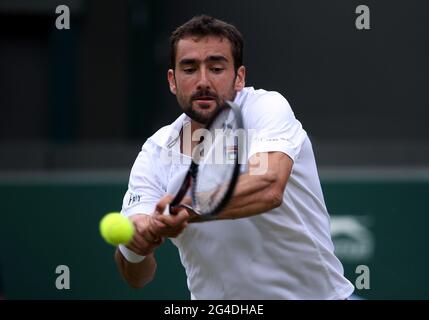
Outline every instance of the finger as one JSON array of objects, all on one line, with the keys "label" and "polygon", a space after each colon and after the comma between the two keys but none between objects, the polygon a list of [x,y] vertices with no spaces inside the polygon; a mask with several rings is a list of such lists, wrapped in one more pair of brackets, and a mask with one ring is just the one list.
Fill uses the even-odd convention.
[{"label": "finger", "polygon": [[136,233],[140,234],[144,232],[146,229],[149,222],[151,222],[148,220],[152,218],[151,217],[150,215],[145,215],[139,214],[141,215],[136,215],[132,217],[131,221],[133,222]]},{"label": "finger", "polygon": [[162,231],[166,229],[171,227],[170,226],[164,222],[159,220],[158,218],[154,220],[152,226],[151,231],[154,232],[159,233],[157,234],[164,232]]},{"label": "finger", "polygon": [[181,209],[177,215],[176,216],[175,222],[180,225],[185,224],[186,224],[188,219],[189,219],[190,215],[187,209],[185,208],[181,208]]},{"label": "finger", "polygon": [[146,255],[150,253],[152,252],[148,249],[150,248],[142,247],[141,245],[134,242],[130,242],[126,247],[130,250],[137,254],[142,255]]},{"label": "finger", "polygon": [[159,242],[162,237],[161,237],[159,232],[155,234],[151,232],[149,231],[151,230],[148,230],[142,234],[142,237],[150,244]]},{"label": "finger", "polygon": [[[161,215],[156,217],[156,220],[163,223],[168,226],[173,228],[183,224],[188,220],[189,216],[189,214],[186,209],[181,209],[177,215],[169,216]],[[159,227],[161,225],[157,224],[158,228]]]},{"label": "finger", "polygon": [[143,249],[145,249],[148,247],[148,243],[145,238],[141,235],[138,235],[138,234],[134,236],[131,241],[131,242],[127,245],[131,247],[138,248],[139,250]]},{"label": "finger", "polygon": [[158,246],[162,243],[162,239],[163,238],[159,237],[155,239],[151,238],[147,238],[143,235],[139,235],[131,241],[130,245],[131,245],[145,251],[149,250],[153,250],[153,249]]},{"label": "finger", "polygon": [[158,218],[154,216],[151,220],[147,229],[147,231],[151,234],[154,239],[159,238],[162,234],[164,229],[169,227],[167,225],[157,219]]},{"label": "finger", "polygon": [[163,214],[164,211],[166,206],[173,200],[173,196],[171,195],[167,195],[160,199],[160,200],[157,204],[155,210],[155,214]]},{"label": "finger", "polygon": [[185,222],[181,224],[169,225],[163,223],[159,221],[154,222],[157,223],[159,225],[158,232],[159,232],[158,235],[162,235],[164,237],[175,237],[181,233],[187,225],[187,222]]},{"label": "finger", "polygon": [[128,248],[138,254],[142,255],[146,255],[152,252],[157,247],[162,244],[164,240],[162,238],[157,241],[153,242],[151,242],[147,241],[144,237],[140,236],[133,238],[133,239],[127,246]]},{"label": "finger", "polygon": [[156,226],[155,222],[157,220],[151,217],[148,224],[144,230],[140,234],[147,242],[152,243],[159,243],[162,237],[161,228]]},{"label": "finger", "polygon": [[172,207],[170,205],[170,214],[173,215],[177,215],[181,209],[180,206],[176,206]]},{"label": "finger", "polygon": [[130,244],[125,247],[127,248],[133,252],[140,255],[144,255],[140,249],[141,248],[139,248],[134,245]]}]

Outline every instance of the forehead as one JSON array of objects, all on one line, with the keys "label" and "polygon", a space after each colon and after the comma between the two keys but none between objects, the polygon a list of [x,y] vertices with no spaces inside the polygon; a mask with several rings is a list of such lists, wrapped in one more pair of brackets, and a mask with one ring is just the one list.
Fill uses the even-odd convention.
[{"label": "forehead", "polygon": [[179,40],[177,44],[176,58],[176,62],[185,59],[193,59],[204,60],[206,57],[215,55],[218,56],[220,55],[225,57],[228,61],[232,61],[232,47],[230,41],[226,38],[214,36],[197,37],[193,36],[189,36]]}]

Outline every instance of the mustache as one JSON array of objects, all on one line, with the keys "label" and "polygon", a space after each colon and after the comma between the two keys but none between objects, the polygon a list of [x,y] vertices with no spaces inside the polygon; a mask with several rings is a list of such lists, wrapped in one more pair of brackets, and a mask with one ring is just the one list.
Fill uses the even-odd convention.
[{"label": "mustache", "polygon": [[191,96],[191,100],[196,100],[200,98],[213,98],[214,100],[218,100],[218,95],[214,93],[209,90],[200,90],[196,92]]}]

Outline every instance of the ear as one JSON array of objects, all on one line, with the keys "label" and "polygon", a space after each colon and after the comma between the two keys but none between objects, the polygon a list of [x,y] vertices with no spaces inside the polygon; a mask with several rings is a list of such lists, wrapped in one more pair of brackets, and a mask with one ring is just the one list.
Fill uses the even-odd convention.
[{"label": "ear", "polygon": [[241,91],[245,86],[245,77],[246,71],[244,66],[240,66],[237,71],[237,73],[234,86],[235,91]]},{"label": "ear", "polygon": [[169,69],[167,75],[169,84],[170,92],[175,95],[176,95],[177,91],[175,78],[174,71],[173,69]]}]

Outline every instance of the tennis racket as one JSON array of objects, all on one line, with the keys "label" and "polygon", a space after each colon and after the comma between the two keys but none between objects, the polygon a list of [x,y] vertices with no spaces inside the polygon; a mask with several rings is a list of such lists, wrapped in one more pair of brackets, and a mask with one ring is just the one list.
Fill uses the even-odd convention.
[{"label": "tennis racket", "polygon": [[[225,101],[224,105],[216,112],[204,130],[199,142],[193,151],[191,164],[184,180],[177,194],[165,211],[164,214],[176,214],[177,210],[171,210],[175,208],[185,207],[200,216],[199,219],[210,219],[220,212],[228,202],[232,195],[240,173],[242,144],[244,137],[243,123],[240,108],[234,103],[230,101]],[[191,192],[192,206],[180,204],[190,188]]]}]

